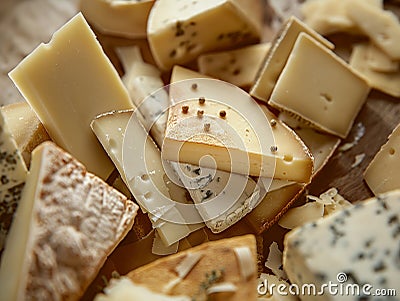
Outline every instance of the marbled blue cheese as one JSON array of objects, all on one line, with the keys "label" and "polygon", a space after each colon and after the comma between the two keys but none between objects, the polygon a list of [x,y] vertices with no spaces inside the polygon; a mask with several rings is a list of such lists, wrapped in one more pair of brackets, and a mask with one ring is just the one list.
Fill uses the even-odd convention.
[{"label": "marbled blue cheese", "polygon": [[[291,282],[298,285],[309,284],[314,284],[318,287],[330,281],[339,285],[337,278],[338,273],[345,273],[347,278],[343,285],[350,284],[370,284],[374,289],[383,288],[400,290],[400,283],[398,279],[400,268],[400,189],[359,203],[354,206],[333,214],[316,222],[309,223],[288,233],[285,239],[283,266]],[[361,300],[359,296],[334,296],[326,293],[322,296],[307,297],[307,300]]]}]

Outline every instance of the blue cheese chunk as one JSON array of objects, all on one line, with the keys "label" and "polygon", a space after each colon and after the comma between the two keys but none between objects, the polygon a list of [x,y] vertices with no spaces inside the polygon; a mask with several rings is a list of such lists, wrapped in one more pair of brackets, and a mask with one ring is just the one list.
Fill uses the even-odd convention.
[{"label": "blue cheese chunk", "polygon": [[346,286],[355,285],[360,288],[360,296],[346,296],[338,294],[334,296],[326,291],[323,296],[309,296],[306,300],[363,300],[363,285],[367,284],[373,287],[370,291],[372,295],[374,289],[395,289],[400,292],[400,283],[398,279],[400,268],[400,189],[368,200],[361,202],[352,207],[346,209],[292,231],[285,238],[285,245],[283,263],[284,268],[291,282],[300,286],[307,284],[315,284],[316,288],[320,289],[322,285],[331,282],[346,289]]}]

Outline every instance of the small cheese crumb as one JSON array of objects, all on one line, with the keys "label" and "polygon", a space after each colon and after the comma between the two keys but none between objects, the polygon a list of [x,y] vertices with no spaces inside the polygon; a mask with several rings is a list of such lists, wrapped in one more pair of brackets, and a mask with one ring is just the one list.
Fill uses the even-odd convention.
[{"label": "small cheese crumb", "polygon": [[282,253],[279,249],[278,245],[275,241],[270,245],[269,250],[269,252],[268,257],[265,263],[265,267],[269,268],[273,273],[275,275],[280,279],[287,279],[286,273],[285,273],[283,269],[282,258]]},{"label": "small cheese crumb", "polygon": [[216,293],[233,292],[237,291],[237,288],[233,283],[229,282],[223,282],[225,283],[221,283],[215,284],[210,287],[206,290],[206,294],[209,295]]},{"label": "small cheese crumb", "polygon": [[235,249],[234,247],[234,252],[239,263],[240,271],[241,274],[243,279],[246,280],[256,273],[256,265],[253,259],[253,257],[250,248],[246,247],[236,247]]},{"label": "small cheese crumb", "polygon": [[351,168],[354,168],[360,165],[364,159],[366,155],[364,154],[366,153],[361,153],[363,154],[359,154],[355,156],[355,158],[354,162],[351,166]]}]

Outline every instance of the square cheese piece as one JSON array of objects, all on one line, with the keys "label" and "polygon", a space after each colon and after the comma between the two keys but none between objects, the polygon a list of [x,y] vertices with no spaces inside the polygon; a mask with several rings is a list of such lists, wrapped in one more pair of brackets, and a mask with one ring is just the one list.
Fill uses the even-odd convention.
[{"label": "square cheese piece", "polygon": [[285,67],[280,76],[272,93],[269,104],[277,109],[295,114],[317,128],[334,135],[344,138],[348,135],[355,118],[366,100],[370,89],[368,83],[337,56],[307,34],[301,33],[298,38]]},{"label": "square cheese piece", "polygon": [[[314,284],[318,291],[324,289],[324,294],[308,295],[306,300],[314,301],[349,300],[398,300],[398,297],[393,298],[376,298],[372,295],[378,289],[394,289],[400,291],[399,271],[400,237],[400,191],[396,190],[379,197],[360,202],[355,205],[342,210],[293,230],[285,236],[283,259],[283,267],[292,283],[300,286]],[[349,296],[344,293],[330,294],[328,288],[330,284],[336,285],[337,290],[341,285],[344,292],[349,292]],[[359,294],[353,293],[358,286]],[[369,291],[365,284],[369,285]],[[368,291],[371,295],[367,295]]]},{"label": "square cheese piece", "polygon": [[396,189],[400,189],[400,178],[397,173],[400,169],[400,123],[394,130],[389,137],[387,143],[383,145],[370,164],[367,168],[364,174],[364,179],[374,194],[384,193]]}]

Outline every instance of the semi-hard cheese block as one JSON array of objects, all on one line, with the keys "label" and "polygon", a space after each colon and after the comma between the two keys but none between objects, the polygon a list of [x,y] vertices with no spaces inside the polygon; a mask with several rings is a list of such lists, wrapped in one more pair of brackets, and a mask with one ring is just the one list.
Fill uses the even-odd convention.
[{"label": "semi-hard cheese block", "polygon": [[264,43],[244,47],[239,49],[227,51],[206,54],[199,56],[197,62],[200,73],[229,82],[237,86],[244,88],[248,88],[253,85],[256,77],[256,75],[270,48],[270,43]]},{"label": "semi-hard cheese block", "polygon": [[[170,97],[176,103],[170,107],[165,139],[162,150],[163,158],[172,161],[191,164],[209,168],[214,168],[235,173],[303,182],[308,182],[313,168],[313,160],[308,150],[296,134],[284,125],[276,121],[274,115],[267,110],[261,109],[258,105],[248,94],[234,86],[225,82],[206,79],[194,79],[180,82],[170,86]],[[202,156],[212,156],[214,160],[201,160]]]},{"label": "semi-hard cheese block", "polygon": [[358,44],[353,47],[350,59],[350,66],[356,70],[363,75],[368,82],[371,87],[387,94],[396,97],[400,97],[400,69],[394,72],[386,72],[376,71],[369,63],[369,52],[370,46],[366,44]]},{"label": "semi-hard cheese block", "polygon": [[[177,207],[173,206],[175,202],[186,204],[191,201],[186,199],[186,191],[180,187],[171,182],[165,173],[160,152],[157,147],[141,125],[135,118],[133,111],[123,111],[117,112],[113,111],[99,116],[91,122],[91,126],[94,132],[114,163],[120,173],[122,178],[141,207],[142,211],[147,212],[154,227],[167,247],[184,238],[192,232],[202,227],[201,219],[197,214],[196,219],[197,223],[191,223],[188,216],[183,216]],[[126,136],[127,127],[132,117],[136,121],[134,130],[128,132],[130,139],[133,139],[131,145],[128,144],[132,151],[127,156],[131,157],[133,161],[137,160],[146,166],[142,171],[139,164],[130,166],[126,165],[123,156],[124,143],[130,143]],[[175,221],[165,220],[169,217]],[[164,199],[169,201],[165,204]],[[169,209],[167,205],[172,205]],[[144,154],[140,152],[144,150]]]},{"label": "semi-hard cheese block", "polygon": [[269,104],[277,109],[289,112],[305,120],[317,128],[331,134],[344,138],[349,134],[355,118],[366,100],[370,88],[367,82],[341,59],[331,51],[327,49],[309,35],[301,33],[298,38],[284,69],[281,74],[272,93]]},{"label": "semi-hard cheese block", "polygon": [[103,33],[118,36],[130,38],[141,38],[146,37],[146,33],[148,17],[155,0],[130,0],[126,1],[114,0],[80,0],[80,9],[88,21],[98,30]]},{"label": "semi-hard cheese block", "polygon": [[273,42],[269,51],[256,77],[255,83],[250,90],[250,95],[258,99],[266,102],[268,101],[276,82],[284,67],[292,50],[297,38],[301,32],[305,32],[327,47],[333,49],[334,45],[305,24],[295,17],[291,17],[283,26],[280,32]]},{"label": "semi-hard cheese block", "polygon": [[113,169],[113,165],[97,140],[90,128],[90,122],[97,115],[111,110],[132,108],[132,104],[128,94],[116,71],[102,49],[82,15],[79,13],[54,34],[50,43],[40,45],[17,66],[9,75],[38,116],[42,122],[53,141],[66,150],[79,160],[92,172],[104,179],[108,177]]},{"label": "semi-hard cheese block", "polygon": [[0,269],[0,296],[2,300],[78,300],[104,263],[107,257],[132,227],[138,207],[124,196],[97,177],[87,172],[84,166],[71,156],[50,142],[45,142],[35,149],[32,155],[31,167],[15,217],[7,239]]},{"label": "semi-hard cheese block", "polygon": [[31,160],[31,151],[44,141],[51,140],[43,125],[38,118],[36,114],[26,102],[20,102],[1,107],[1,111],[12,135],[14,138],[28,168]]},{"label": "semi-hard cheese block", "polygon": [[398,125],[391,134],[386,142],[375,156],[367,168],[364,174],[364,179],[372,191],[375,195],[396,189],[400,189],[400,178],[397,174],[400,167],[400,125]]},{"label": "semi-hard cheese block", "polygon": [[257,296],[256,283],[257,275],[256,252],[256,241],[253,235],[247,235],[207,243],[161,259],[132,271],[119,280],[113,280],[109,287],[105,289],[105,295],[98,295],[95,301],[118,300],[123,297],[127,300],[133,298],[143,296],[144,300],[188,301],[193,300],[228,300],[232,301],[243,300],[255,301]]},{"label": "semi-hard cheese block", "polygon": [[195,59],[199,55],[206,52],[222,50],[237,47],[256,42],[260,39],[262,24],[262,9],[261,2],[257,0],[206,0],[198,1],[160,0],[155,3],[150,13],[147,31],[148,39],[153,56],[158,66],[164,70],[170,70],[174,64],[185,64]]},{"label": "semi-hard cheese block", "polygon": [[[285,237],[285,245],[283,255],[283,266],[291,282],[299,286],[313,284],[319,289],[324,289],[324,294],[314,295],[307,295],[307,300],[351,300],[370,299],[378,289],[389,289],[400,290],[400,283],[397,278],[399,274],[400,222],[400,191],[396,190],[372,199],[360,202],[353,206],[337,212],[315,222],[309,223],[288,233]],[[340,294],[329,294],[327,283],[342,287],[344,291],[358,287],[360,293]],[[369,289],[363,290],[365,284],[369,284]],[[390,300],[388,298],[378,300]]]}]

